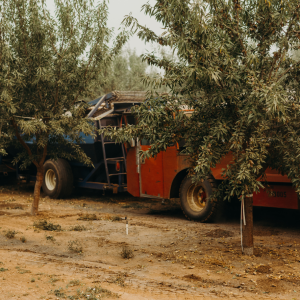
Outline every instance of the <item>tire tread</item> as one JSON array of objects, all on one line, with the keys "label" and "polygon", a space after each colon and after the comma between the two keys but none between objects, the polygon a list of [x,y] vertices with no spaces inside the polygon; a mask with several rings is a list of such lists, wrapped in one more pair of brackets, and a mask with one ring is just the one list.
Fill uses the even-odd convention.
[{"label": "tire tread", "polygon": [[[218,209],[222,200],[220,199],[215,200],[217,201],[213,201],[212,206],[212,208],[208,216],[207,216],[200,222],[208,222],[212,221],[218,212],[219,211]],[[213,191],[215,191],[217,188],[217,183],[213,176],[210,174],[207,179],[211,185]],[[187,219],[193,221],[195,221],[186,214],[183,207],[182,202],[181,200],[180,203],[180,204],[182,211]],[[180,185],[179,193],[179,197],[181,198],[182,186],[184,182],[184,179],[183,179]]]}]

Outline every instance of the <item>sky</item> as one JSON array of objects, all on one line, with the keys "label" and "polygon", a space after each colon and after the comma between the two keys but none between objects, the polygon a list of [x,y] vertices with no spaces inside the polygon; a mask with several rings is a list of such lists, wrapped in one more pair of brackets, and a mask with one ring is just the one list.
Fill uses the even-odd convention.
[{"label": "sky", "polygon": [[[108,28],[115,28],[116,33],[120,26],[122,21],[126,15],[132,13],[133,17],[137,18],[141,25],[146,26],[152,29],[156,34],[160,34],[164,31],[161,24],[156,21],[155,19],[145,15],[141,10],[142,5],[148,2],[153,6],[157,0],[109,0],[109,7]],[[150,43],[146,44],[142,41],[136,36],[132,36],[129,41],[125,48],[129,46],[132,49],[136,49],[137,54],[139,55],[147,51],[152,51],[154,46]],[[54,0],[46,0],[47,6],[49,10],[54,11]]]},{"label": "sky", "polygon": [[[133,17],[137,18],[140,24],[148,27],[152,29],[156,34],[160,34],[164,31],[161,24],[156,21],[155,19],[145,15],[141,9],[142,5],[147,3],[148,0],[109,0],[109,10],[108,27],[115,27],[117,30],[125,15],[132,13]],[[149,43],[146,44],[142,41],[136,36],[132,36],[129,41],[128,44],[132,49],[136,49],[137,54],[142,54],[147,50],[151,50],[154,45],[152,45]],[[149,4],[154,5],[156,1],[154,0],[149,0]]]}]

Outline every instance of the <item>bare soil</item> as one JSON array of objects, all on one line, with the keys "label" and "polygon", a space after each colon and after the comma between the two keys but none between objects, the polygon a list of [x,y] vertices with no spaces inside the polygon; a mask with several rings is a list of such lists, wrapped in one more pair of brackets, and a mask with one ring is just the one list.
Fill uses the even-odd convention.
[{"label": "bare soil", "polygon": [[[107,193],[104,197],[100,191],[77,190],[71,199],[64,200],[40,199],[40,213],[35,218],[29,214],[33,191],[33,185],[23,183],[0,187],[0,299],[96,299],[115,298],[132,300],[137,299],[235,299],[300,299],[300,257],[299,212],[271,209],[254,209],[255,227],[255,256],[250,257],[241,255],[239,224],[239,209],[231,208],[226,212],[226,216],[215,223],[205,224],[192,222],[185,219],[177,201],[166,201],[162,203],[156,199],[136,199],[126,193],[115,195]],[[127,236],[125,216],[129,220],[129,233]]]}]

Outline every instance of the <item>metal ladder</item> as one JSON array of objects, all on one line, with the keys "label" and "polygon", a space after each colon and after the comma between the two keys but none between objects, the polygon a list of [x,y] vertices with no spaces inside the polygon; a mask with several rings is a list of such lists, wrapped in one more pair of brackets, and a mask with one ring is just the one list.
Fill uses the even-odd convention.
[{"label": "metal ladder", "polygon": [[[104,134],[103,136],[102,132],[100,136],[102,146],[103,156],[106,174],[107,181],[108,183],[108,187],[111,188],[112,186],[110,178],[112,176],[119,176],[119,181],[118,183],[121,187],[124,183],[124,178],[127,174],[126,156],[125,152],[124,145],[125,144],[121,143],[122,155],[124,156],[119,157],[107,158],[105,145],[110,144],[117,144],[113,141],[105,142]],[[123,168],[123,163],[125,172],[119,172],[111,174],[109,173],[108,164],[110,162],[121,162],[120,166],[120,170],[124,169]],[[119,126],[105,126],[101,125],[101,120],[99,120],[99,129],[106,127],[114,127],[118,128],[120,125],[120,122],[118,118],[118,124]]]}]

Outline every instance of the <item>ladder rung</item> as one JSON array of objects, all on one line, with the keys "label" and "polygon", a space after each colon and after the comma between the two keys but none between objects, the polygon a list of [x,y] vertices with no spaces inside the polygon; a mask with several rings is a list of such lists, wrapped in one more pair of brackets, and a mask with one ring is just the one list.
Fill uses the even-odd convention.
[{"label": "ladder rung", "polygon": [[114,158],[106,158],[106,160],[112,160],[110,161],[119,160],[124,160],[124,157],[118,157]]},{"label": "ladder rung", "polygon": [[109,174],[109,176],[123,175],[128,174],[126,173],[117,173],[113,174]]}]

